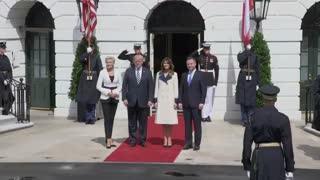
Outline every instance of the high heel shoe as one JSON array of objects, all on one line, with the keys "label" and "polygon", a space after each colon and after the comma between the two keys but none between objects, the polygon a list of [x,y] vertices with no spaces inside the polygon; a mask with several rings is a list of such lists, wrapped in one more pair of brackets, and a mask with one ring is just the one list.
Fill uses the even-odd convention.
[{"label": "high heel shoe", "polygon": [[106,148],[109,149],[112,147],[111,140],[110,143],[108,139],[106,142]]}]

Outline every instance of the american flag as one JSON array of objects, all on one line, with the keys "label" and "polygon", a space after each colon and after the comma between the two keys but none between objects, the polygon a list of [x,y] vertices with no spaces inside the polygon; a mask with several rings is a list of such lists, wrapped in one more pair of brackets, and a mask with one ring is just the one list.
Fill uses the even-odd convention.
[{"label": "american flag", "polygon": [[89,43],[91,41],[93,34],[94,31],[97,23],[96,8],[96,1],[94,0],[83,0],[82,3],[82,15],[84,30],[85,36]]},{"label": "american flag", "polygon": [[244,44],[245,48],[250,42],[250,12],[252,11],[253,7],[253,0],[244,0],[243,3],[242,23],[242,40]]}]

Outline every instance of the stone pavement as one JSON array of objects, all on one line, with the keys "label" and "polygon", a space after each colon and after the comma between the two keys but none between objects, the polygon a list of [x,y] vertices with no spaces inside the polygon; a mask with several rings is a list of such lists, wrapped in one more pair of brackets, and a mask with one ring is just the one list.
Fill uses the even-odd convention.
[{"label": "stone pavement", "polygon": [[[63,118],[56,118],[46,112],[33,112],[32,119],[35,125],[31,128],[4,134],[0,134],[0,162],[101,162],[115,149],[106,149],[104,141],[103,119],[99,121],[94,125],[87,125]],[[234,122],[215,121],[210,123],[203,123],[203,137],[200,151],[196,152],[190,150],[186,151],[182,151],[175,161],[176,164],[193,164],[216,165],[241,165],[243,127]],[[292,122],[292,127],[294,148],[296,165],[297,168],[320,169],[320,138],[308,133],[303,130],[304,124],[301,120],[301,122]],[[128,135],[127,128],[127,121],[123,119],[116,119],[115,121],[113,137],[116,145],[118,145],[126,139]]]}]

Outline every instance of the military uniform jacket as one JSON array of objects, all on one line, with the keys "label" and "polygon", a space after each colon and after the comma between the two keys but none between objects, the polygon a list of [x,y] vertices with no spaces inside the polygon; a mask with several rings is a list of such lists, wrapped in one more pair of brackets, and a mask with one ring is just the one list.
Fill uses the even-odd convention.
[{"label": "military uniform jacket", "polygon": [[[130,63],[131,67],[135,67],[134,65],[133,58],[136,54],[133,53],[127,54],[128,52],[129,51],[125,50],[123,51],[119,54],[118,59],[123,60],[128,60]],[[147,58],[147,55],[145,54],[141,54],[145,59],[144,63],[143,64],[144,67],[149,67],[149,62]]]},{"label": "military uniform jacket", "polygon": [[[265,179],[265,177],[270,177],[267,179],[284,179],[285,172],[294,172],[294,157],[292,143],[292,137],[290,124],[289,120],[287,116],[281,113],[272,105],[266,105],[261,108],[257,109],[252,116],[250,123],[245,129],[243,145],[242,161],[244,170],[254,170],[253,166],[256,168],[255,170],[257,173],[254,179]],[[255,144],[266,143],[271,143],[275,142],[280,143],[283,147],[268,147],[255,149],[256,153],[251,156],[252,151],[251,149],[253,141]]]},{"label": "military uniform jacket", "polygon": [[[256,55],[253,51],[247,51],[246,49],[246,51],[239,53],[237,57],[238,59],[240,70],[238,77],[236,88],[236,104],[239,104],[249,106],[255,106],[256,104],[256,86],[259,85],[260,87],[260,64]],[[248,58],[250,59],[249,66],[250,66],[249,71],[253,71],[251,72],[250,73],[251,79],[249,82],[246,78],[248,74]]]},{"label": "military uniform jacket", "polygon": [[0,84],[6,79],[12,79],[12,70],[10,62],[7,56],[5,55],[0,55]]},{"label": "military uniform jacket", "polygon": [[3,115],[8,114],[9,111],[13,103],[14,99],[11,89],[10,85],[5,86],[4,81],[5,80],[10,79],[8,80],[12,79],[12,70],[10,62],[7,56],[5,55],[0,55],[0,107],[1,105],[4,109]]},{"label": "military uniform jacket", "polygon": [[[84,53],[80,58],[80,62],[81,62],[83,66],[83,70],[81,75],[77,93],[76,100],[78,102],[89,104],[96,104],[100,97],[100,93],[96,88],[97,81],[98,79],[99,73],[102,69],[102,65],[100,57],[96,55],[90,55],[87,53]],[[89,56],[90,56],[90,67],[92,78],[92,80],[87,80],[89,63]]]},{"label": "military uniform jacket", "polygon": [[[213,86],[213,85],[217,86],[219,75],[219,68],[218,61],[217,57],[211,54],[209,55],[205,55],[203,51],[202,52],[201,50],[199,55],[198,51],[194,51],[190,56],[196,58],[198,65],[199,63],[200,69],[200,70],[204,72],[204,80],[207,86]],[[214,72],[206,72],[207,70],[210,71],[214,70]]]}]

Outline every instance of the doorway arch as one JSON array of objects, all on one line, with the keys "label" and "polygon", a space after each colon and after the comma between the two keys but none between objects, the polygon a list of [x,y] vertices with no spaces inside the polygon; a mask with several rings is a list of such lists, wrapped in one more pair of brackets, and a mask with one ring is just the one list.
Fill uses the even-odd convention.
[{"label": "doorway arch", "polygon": [[160,66],[161,60],[165,57],[171,57],[175,65],[175,69],[180,78],[181,73],[186,70],[185,64],[184,62],[186,58],[190,53],[198,48],[203,40],[203,36],[205,28],[204,20],[198,9],[196,8],[190,3],[183,1],[173,0],[175,1],[166,1],[159,4],[151,11],[147,22],[148,38],[148,54],[150,58],[150,64],[151,70],[155,73],[160,70]]}]

